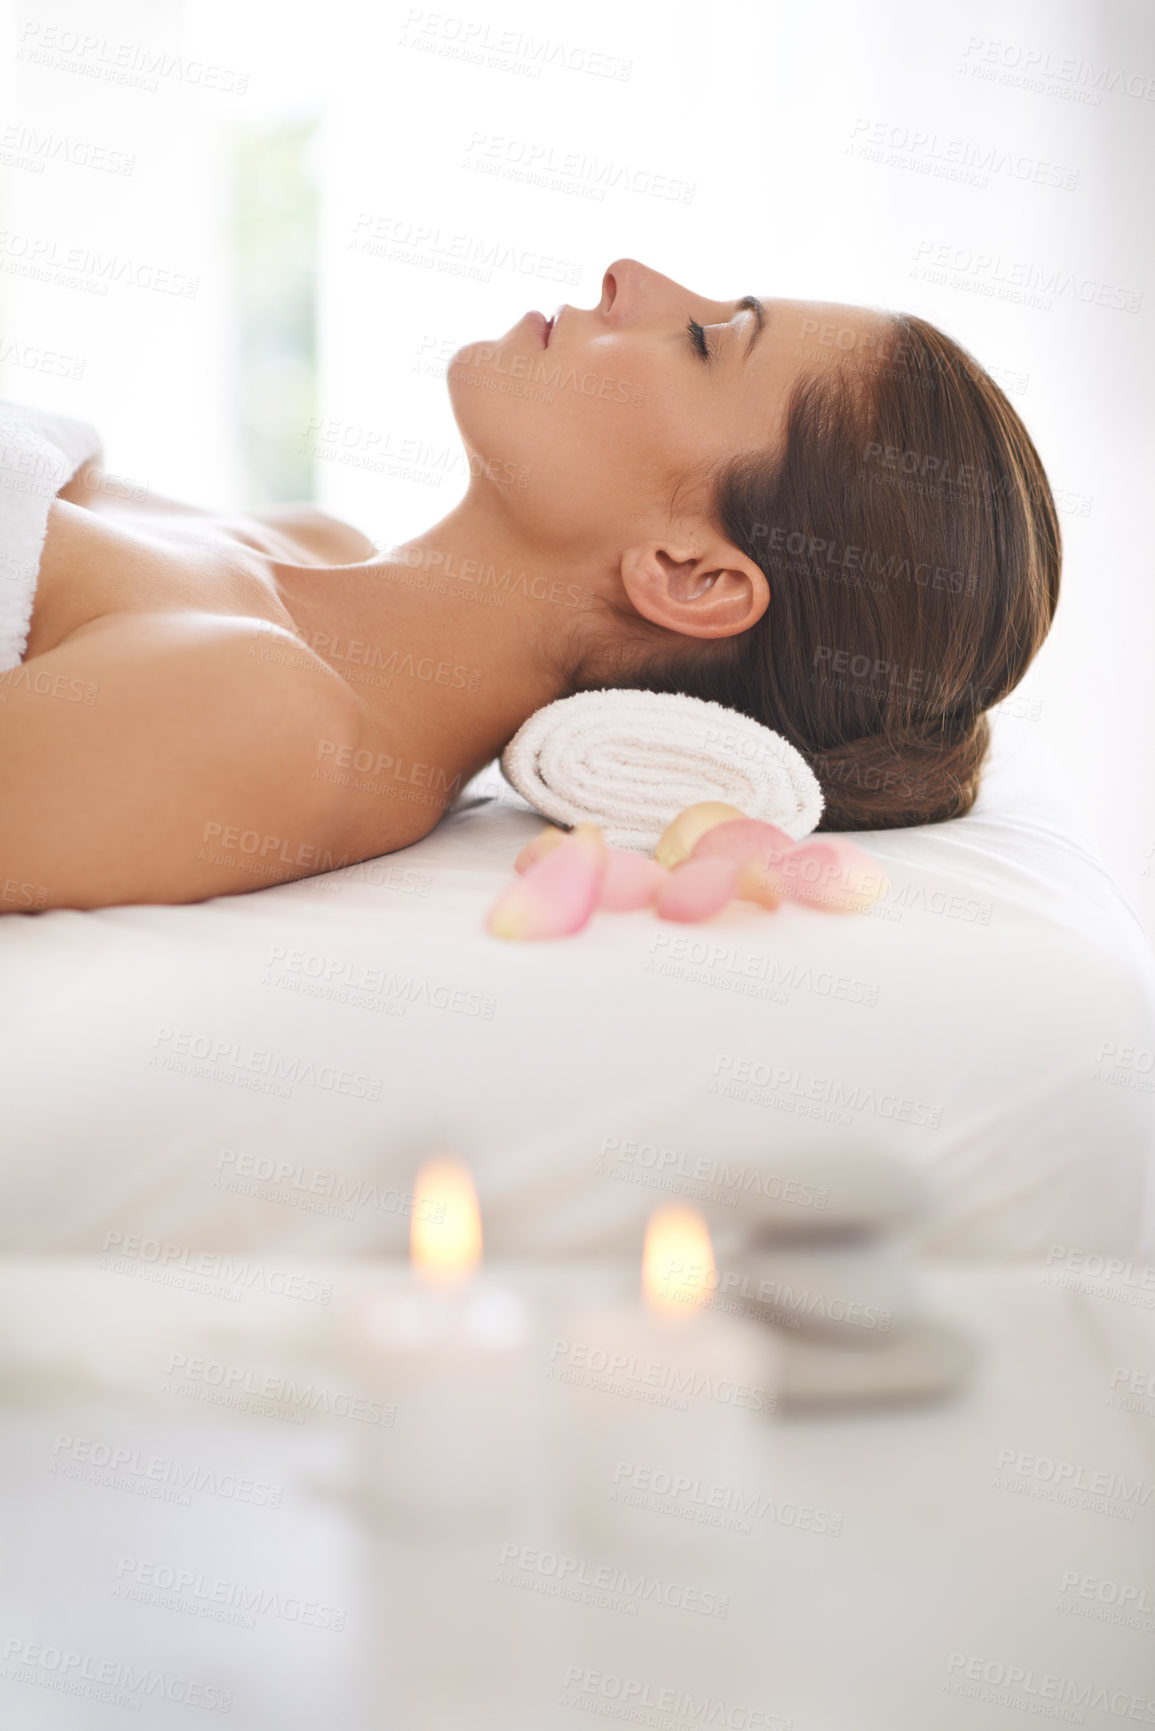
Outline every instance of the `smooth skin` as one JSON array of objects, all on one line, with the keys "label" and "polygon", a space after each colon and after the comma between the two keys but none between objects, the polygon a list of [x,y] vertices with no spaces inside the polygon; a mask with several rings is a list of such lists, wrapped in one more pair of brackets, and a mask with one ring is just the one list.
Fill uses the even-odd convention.
[{"label": "smooth skin", "polygon": [[524,719],[566,691],[576,665],[597,671],[622,641],[622,627],[598,604],[614,597],[677,640],[731,636],[754,625],[769,604],[766,576],[721,533],[706,511],[708,469],[743,452],[779,449],[788,393],[801,372],[884,340],[880,315],[834,304],[764,299],[755,310],[707,299],[630,259],[611,264],[594,308],[561,308],[545,348],[541,317],[527,314],[497,341],[459,350],[448,371],[451,402],[472,468],[466,497],[424,535],[383,555],[357,531],[305,506],[221,516],[166,501],[120,499],[98,463],[87,466],[53,502],[25,660],[0,679],[0,911],[196,901],[308,875],[406,847],[430,831],[466,781],[497,756]]}]

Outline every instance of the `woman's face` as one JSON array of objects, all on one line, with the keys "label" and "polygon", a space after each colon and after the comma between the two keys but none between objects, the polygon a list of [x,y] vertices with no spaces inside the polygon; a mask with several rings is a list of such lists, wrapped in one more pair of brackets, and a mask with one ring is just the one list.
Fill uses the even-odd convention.
[{"label": "woman's face", "polygon": [[459,349],[449,367],[449,389],[455,417],[472,458],[473,488],[492,488],[521,530],[540,547],[613,556],[642,537],[667,532],[676,486],[707,466],[748,451],[775,452],[782,446],[787,398],[800,373],[849,362],[883,343],[886,327],[882,315],[834,303],[743,297],[733,301],[710,301],[632,259],[619,259],[605,271],[600,301],[588,311],[564,304],[549,325],[541,313],[528,312],[500,339]]}]

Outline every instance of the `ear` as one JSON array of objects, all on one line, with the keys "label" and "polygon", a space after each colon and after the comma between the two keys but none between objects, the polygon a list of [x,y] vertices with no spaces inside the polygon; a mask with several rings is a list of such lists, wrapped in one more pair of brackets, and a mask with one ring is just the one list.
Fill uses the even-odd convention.
[{"label": "ear", "polygon": [[740,633],[758,622],[769,604],[769,589],[766,577],[757,564],[724,539],[715,537],[695,550],[690,545],[668,542],[646,542],[629,547],[621,557],[622,586],[635,609],[651,622],[686,635],[704,638],[719,638]]}]

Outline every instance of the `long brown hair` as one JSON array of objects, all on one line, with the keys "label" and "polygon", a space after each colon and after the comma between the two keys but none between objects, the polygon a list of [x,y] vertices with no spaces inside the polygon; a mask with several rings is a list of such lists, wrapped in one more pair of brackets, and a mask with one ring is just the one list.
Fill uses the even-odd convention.
[{"label": "long brown hair", "polygon": [[778,462],[759,452],[730,463],[712,478],[715,517],[721,530],[767,575],[771,602],[761,621],[740,636],[669,653],[632,670],[620,682],[711,699],[750,715],[790,739],[815,770],[827,800],[821,829],[895,828],[961,816],[973,804],[991,735],[985,712],[1017,685],[1047,635],[1058,600],[1062,543],[1054,501],[1040,458],[1020,418],[994,381],[962,348],[921,318],[897,316],[890,321],[890,342],[860,373],[846,364],[800,379],[788,406],[786,441]]}]

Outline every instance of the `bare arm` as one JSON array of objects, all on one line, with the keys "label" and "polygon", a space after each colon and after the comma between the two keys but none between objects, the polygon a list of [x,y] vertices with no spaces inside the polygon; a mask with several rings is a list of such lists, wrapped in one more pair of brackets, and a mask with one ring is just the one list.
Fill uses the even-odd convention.
[{"label": "bare arm", "polygon": [[318,772],[332,745],[357,747],[363,727],[357,696],[324,662],[300,666],[308,652],[287,633],[285,662],[253,656],[257,620],[168,612],[107,617],[82,628],[57,647],[0,676],[0,913],[59,907],[90,908],[130,902],[183,903],[303,876],[344,864],[350,829],[339,794]]}]

